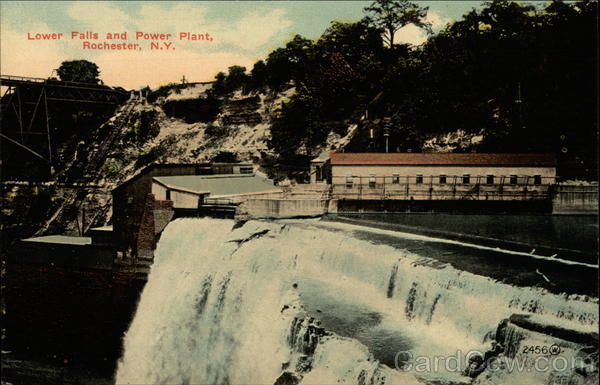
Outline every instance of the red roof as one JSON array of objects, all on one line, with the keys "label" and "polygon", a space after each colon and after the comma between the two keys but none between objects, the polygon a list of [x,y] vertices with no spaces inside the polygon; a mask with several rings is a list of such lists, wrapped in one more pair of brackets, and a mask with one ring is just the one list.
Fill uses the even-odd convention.
[{"label": "red roof", "polygon": [[489,166],[493,165],[498,166],[539,166],[552,167],[556,166],[556,159],[554,155],[550,154],[494,154],[472,153],[336,153],[334,152],[330,154],[330,160],[332,165],[452,165],[475,166],[484,165]]}]

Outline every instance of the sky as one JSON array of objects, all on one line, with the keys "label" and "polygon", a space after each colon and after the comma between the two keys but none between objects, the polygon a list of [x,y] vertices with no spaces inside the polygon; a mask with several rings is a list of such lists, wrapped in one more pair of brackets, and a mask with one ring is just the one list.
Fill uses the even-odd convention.
[{"label": "sky", "polygon": [[[2,74],[37,77],[57,76],[52,72],[65,60],[85,59],[97,63],[101,72],[100,77],[106,85],[138,88],[148,85],[154,88],[172,82],[179,82],[183,76],[189,81],[210,81],[218,71],[226,71],[229,66],[240,65],[250,69],[257,60],[264,59],[272,49],[282,46],[296,34],[313,39],[318,38],[333,21],[356,21],[364,16],[363,8],[369,5],[371,1],[312,1],[113,1],[0,1],[0,70]],[[449,21],[459,19],[473,8],[480,8],[482,1],[415,1],[421,5],[429,7],[428,18],[435,30],[442,29]],[[397,32],[397,42],[419,44],[426,40],[426,34],[414,26],[408,26]],[[83,49],[86,41],[90,44],[138,44],[135,50],[112,50]],[[152,34],[172,34],[168,40],[135,40],[136,32]],[[35,40],[36,34],[46,34],[63,33],[59,39]],[[127,40],[118,39],[106,40],[106,33],[127,33]],[[182,32],[202,36],[205,40],[179,39]],[[87,32],[98,33],[98,39],[79,38]],[[151,41],[157,42],[162,49],[151,49]],[[73,39],[72,32],[79,33]],[[208,34],[212,41],[206,40]]]}]

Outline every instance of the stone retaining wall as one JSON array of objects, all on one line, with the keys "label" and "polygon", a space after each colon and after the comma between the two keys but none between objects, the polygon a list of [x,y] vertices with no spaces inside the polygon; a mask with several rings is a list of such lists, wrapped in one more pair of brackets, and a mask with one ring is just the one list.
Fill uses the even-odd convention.
[{"label": "stone retaining wall", "polygon": [[251,217],[266,218],[300,217],[307,216],[316,216],[325,214],[331,209],[335,207],[329,200],[319,199],[249,199],[238,206],[237,214]]},{"label": "stone retaining wall", "polygon": [[591,184],[589,185],[558,185],[556,187],[553,199],[553,213],[581,213],[583,212],[598,213],[598,184]]}]

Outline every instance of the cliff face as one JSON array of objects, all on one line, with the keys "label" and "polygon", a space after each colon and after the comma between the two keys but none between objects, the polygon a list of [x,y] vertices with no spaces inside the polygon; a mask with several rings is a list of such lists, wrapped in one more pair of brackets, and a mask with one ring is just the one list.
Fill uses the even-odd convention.
[{"label": "cliff face", "polygon": [[256,161],[266,154],[270,153],[267,144],[270,137],[270,125],[281,105],[294,91],[293,87],[281,93],[267,91],[244,95],[239,91],[225,97],[214,98],[207,92],[210,86],[191,86],[183,90],[172,91],[165,97],[158,98],[154,103],[147,102],[143,108],[157,112],[154,122],[159,129],[158,134],[142,146],[141,151],[145,154],[151,154],[154,161],[171,162],[197,162],[210,160],[220,151],[236,153],[240,161]]},{"label": "cliff face", "polygon": [[105,224],[110,215],[111,197],[109,191],[134,171],[134,166],[126,164],[114,154],[125,152],[123,147],[141,139],[130,138],[133,131],[129,127],[137,127],[139,132],[133,136],[141,137],[147,135],[134,123],[145,119],[137,108],[139,102],[132,100],[117,109],[114,115],[102,124],[89,130],[85,136],[76,137],[66,144],[71,150],[62,152],[56,162],[57,166],[49,181],[34,183],[28,181],[2,180],[2,211],[1,211],[3,251],[6,251],[13,241],[37,234],[59,234],[65,232],[80,234],[93,226]]}]

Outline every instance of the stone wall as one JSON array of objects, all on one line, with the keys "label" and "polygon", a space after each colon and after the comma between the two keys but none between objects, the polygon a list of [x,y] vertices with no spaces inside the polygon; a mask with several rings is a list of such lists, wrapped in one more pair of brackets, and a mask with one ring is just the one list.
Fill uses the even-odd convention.
[{"label": "stone wall", "polygon": [[153,253],[156,248],[157,241],[159,235],[173,217],[172,201],[161,201],[155,200],[153,194],[147,194],[143,213],[141,217],[139,227],[136,232],[136,254],[137,258],[151,262],[153,259]]},{"label": "stone wall", "polygon": [[154,218],[154,234],[159,235],[164,229],[172,219],[174,214],[173,209],[173,203],[170,201],[160,200],[156,200],[154,206],[153,214]]},{"label": "stone wall", "polygon": [[504,213],[550,213],[552,210],[552,204],[549,199],[543,200],[426,200],[392,200],[370,199],[339,199],[337,202],[337,212],[356,213],[409,212],[415,213],[419,212],[428,213],[466,213],[481,214]]},{"label": "stone wall", "polygon": [[320,199],[249,199],[239,205],[237,213],[251,217],[277,218],[288,217],[317,216],[327,213],[329,205],[329,201]]}]

